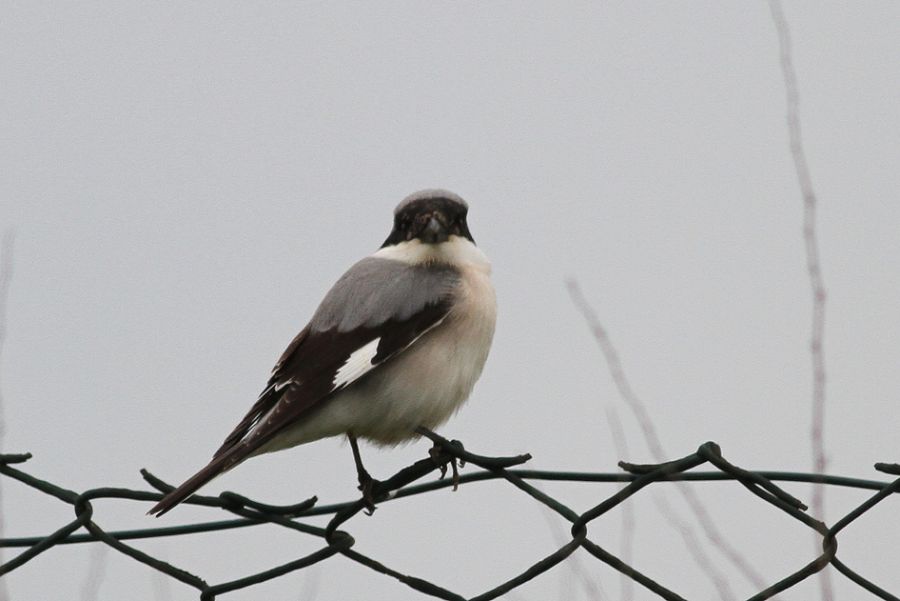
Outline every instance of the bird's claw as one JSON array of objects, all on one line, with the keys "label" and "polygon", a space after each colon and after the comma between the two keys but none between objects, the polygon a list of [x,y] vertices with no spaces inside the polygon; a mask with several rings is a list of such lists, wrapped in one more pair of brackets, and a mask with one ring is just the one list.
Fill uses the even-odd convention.
[{"label": "bird's claw", "polygon": [[[440,479],[445,479],[447,472],[447,462],[442,461],[440,456],[444,448],[436,442],[429,450],[429,454],[432,460],[438,465],[440,472]],[[460,480],[459,469],[465,466],[465,461],[456,457],[451,455],[449,461],[452,471],[453,492],[457,490],[459,485]],[[458,441],[451,441],[462,449],[462,444]]]},{"label": "bird's claw", "polygon": [[362,491],[362,497],[364,504],[366,514],[370,516],[373,515],[376,509],[374,491],[375,487],[380,484],[380,481],[376,480],[369,475],[368,472],[361,472],[358,477],[359,483],[358,490]]}]

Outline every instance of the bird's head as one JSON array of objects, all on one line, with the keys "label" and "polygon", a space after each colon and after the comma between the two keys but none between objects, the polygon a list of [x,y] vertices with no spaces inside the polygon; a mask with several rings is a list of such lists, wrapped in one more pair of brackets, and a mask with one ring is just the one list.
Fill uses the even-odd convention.
[{"label": "bird's head", "polygon": [[454,235],[474,243],[466,221],[468,206],[466,202],[454,193],[444,190],[423,190],[407,197],[395,208],[393,229],[381,248],[416,240],[423,244],[436,245],[449,241]]}]

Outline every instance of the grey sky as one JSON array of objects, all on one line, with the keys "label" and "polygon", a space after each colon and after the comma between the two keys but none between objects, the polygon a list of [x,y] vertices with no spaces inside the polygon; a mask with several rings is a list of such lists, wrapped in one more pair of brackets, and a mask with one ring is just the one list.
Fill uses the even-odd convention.
[{"label": "grey sky", "polygon": [[[609,330],[638,393],[647,401],[669,455],[683,455],[712,438],[734,462],[757,469],[809,469],[809,293],[801,235],[801,200],[787,146],[784,94],[774,29],[765,3],[414,3],[268,3],[6,2],[0,20],[0,226],[16,228],[16,259],[2,372],[7,452],[33,452],[30,472],[76,490],[101,485],[140,487],[140,466],[174,482],[201,466],[262,389],[272,364],[344,268],[379,245],[390,229],[390,211],[403,196],[421,187],[448,187],[469,201],[471,232],[493,262],[501,314],[492,355],[471,402],[442,431],[482,454],[533,453],[535,468],[613,471],[618,460],[604,410],[617,406],[635,461],[650,460],[635,423],[621,404],[588,331],[567,297],[563,279],[575,276]],[[900,228],[899,3],[789,2],[805,142],[820,206],[820,240],[827,296],[828,408],[826,438],[831,473],[873,478],[872,462],[899,460],[897,398],[900,387]],[[348,524],[360,549],[396,568],[472,596],[510,576],[555,548],[554,536],[536,503],[500,484],[480,484],[387,505]],[[317,495],[326,503],[356,494],[350,450],[336,439],[253,460],[211,484],[205,492],[233,489],[277,503]],[[731,485],[697,485],[728,537],[773,581],[811,559],[811,537]],[[235,533],[149,542],[141,546],[215,582],[283,562],[314,549],[314,542],[259,528]],[[293,599],[313,586],[316,599],[418,598],[402,585],[339,559],[223,599]],[[636,500],[636,562],[691,600],[716,597],[647,497]],[[841,555],[889,590],[900,591],[896,545],[900,530],[895,504],[875,511],[841,539]],[[54,550],[6,578],[12,600],[69,598],[83,585],[90,555],[85,546]],[[72,516],[69,508],[3,480],[3,517],[10,537],[50,532]],[[197,597],[183,584],[160,585],[146,567],[110,552],[98,599],[158,599],[161,587],[178,600]],[[518,591],[511,599],[580,598],[570,570],[564,565]],[[427,443],[392,450],[363,449],[372,474],[386,475],[426,454]],[[154,525],[138,503],[99,503],[97,520],[109,528]],[[582,510],[612,492],[600,486],[546,485]],[[584,558],[590,576],[615,599],[620,582],[612,571]],[[867,495],[832,490],[828,515],[837,518]],[[590,528],[614,551],[618,540],[618,515]],[[214,512],[185,507],[164,518],[166,523],[219,518]],[[785,599],[815,598],[818,589],[810,582]],[[838,599],[861,595],[836,576]],[[735,592],[749,596],[750,586],[735,576]],[[808,500],[807,486],[788,488]]]}]

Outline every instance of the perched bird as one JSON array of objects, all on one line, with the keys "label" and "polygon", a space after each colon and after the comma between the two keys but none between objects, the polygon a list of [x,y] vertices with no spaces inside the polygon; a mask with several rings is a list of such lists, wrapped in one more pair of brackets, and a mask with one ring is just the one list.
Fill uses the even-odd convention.
[{"label": "perched bird", "polygon": [[433,429],[446,421],[470,395],[487,359],[495,327],[496,305],[488,258],[476,245],[467,225],[467,203],[457,195],[445,190],[424,190],[408,196],[395,208],[393,229],[379,250],[355,264],[331,287],[307,326],[292,341],[275,366],[265,389],[204,468],[165,496],[148,512],[159,516],[173,508],[213,478],[253,456],[344,434],[350,441],[363,494],[373,481],[363,467],[356,438],[363,438],[380,445],[393,445],[418,437],[417,428]]}]

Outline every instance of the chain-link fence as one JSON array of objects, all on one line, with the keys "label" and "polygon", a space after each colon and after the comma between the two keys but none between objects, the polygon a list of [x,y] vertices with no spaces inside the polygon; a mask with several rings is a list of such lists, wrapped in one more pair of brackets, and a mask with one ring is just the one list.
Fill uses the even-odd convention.
[{"label": "chain-link fence", "polygon": [[[837,557],[837,535],[857,518],[894,493],[900,492],[900,478],[889,482],[800,473],[747,471],[726,461],[716,443],[706,442],[694,453],[674,461],[651,465],[619,464],[625,473],[583,473],[513,469],[531,458],[527,455],[511,457],[485,457],[466,451],[460,443],[432,435],[438,451],[377,484],[373,492],[377,502],[425,493],[456,484],[451,478],[412,484],[438,469],[443,472],[456,461],[471,463],[483,470],[458,477],[458,483],[501,478],[571,523],[570,538],[550,555],[543,557],[519,574],[470,599],[481,601],[492,600],[549,571],[580,547],[664,600],[685,600],[669,586],[632,567],[588,537],[588,525],[654,482],[736,480],[754,495],[821,535],[823,552],[816,558],[749,598],[753,600],[768,599],[810,577],[830,564],[853,582],[878,597],[897,601],[900,597],[884,589],[846,565]],[[0,455],[0,473],[73,506],[76,518],[47,536],[0,539],[0,546],[26,549],[0,566],[0,577],[37,558],[53,546],[98,541],[154,569],[199,590],[201,600],[210,600],[227,592],[243,589],[305,568],[339,554],[398,581],[424,595],[454,601],[461,601],[467,598],[427,580],[399,572],[353,549],[354,539],[342,526],[367,507],[364,500],[317,507],[315,497],[289,507],[264,504],[228,491],[216,496],[193,495],[186,503],[219,508],[237,516],[229,520],[124,531],[106,531],[96,521],[92,500],[110,498],[154,502],[173,487],[146,471],[142,471],[145,480],[159,492],[114,488],[97,488],[78,493],[37,478],[17,468],[31,456],[25,455]],[[136,549],[124,541],[223,530],[264,523],[274,524],[322,540],[322,546],[315,552],[260,572],[231,581],[212,584],[194,574]],[[808,515],[802,502],[775,485],[774,481],[806,482],[876,491],[871,497],[830,526]],[[528,480],[624,483],[617,492],[581,514],[530,484]],[[900,476],[900,464],[875,464],[875,468],[883,473]],[[311,525],[306,519],[326,515],[333,516],[325,528]],[[706,464],[718,471],[696,472],[691,470]]]}]

